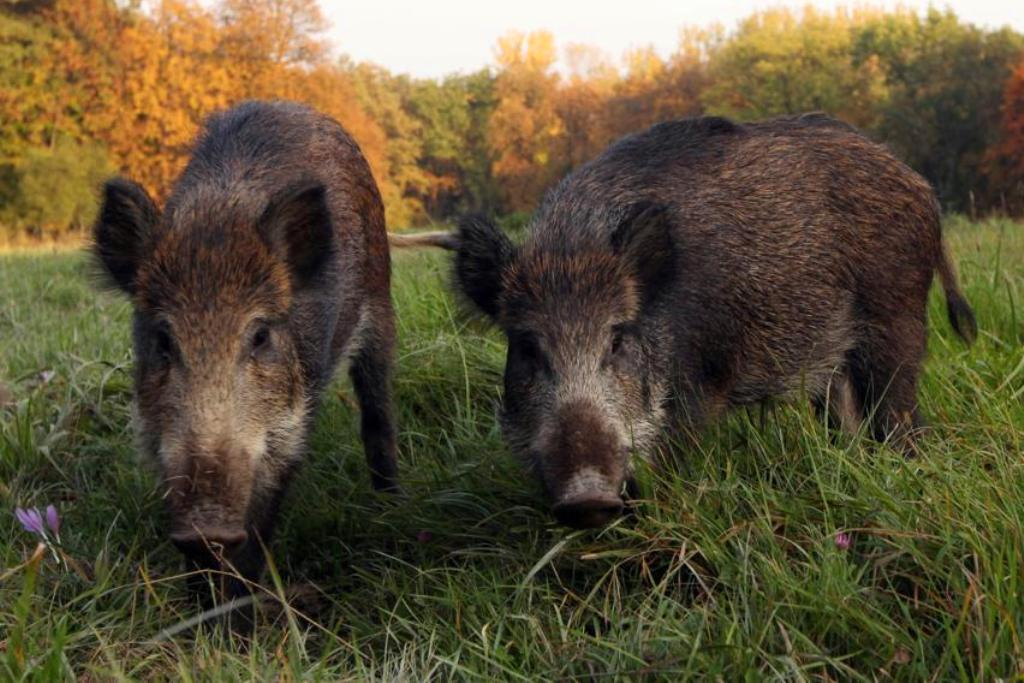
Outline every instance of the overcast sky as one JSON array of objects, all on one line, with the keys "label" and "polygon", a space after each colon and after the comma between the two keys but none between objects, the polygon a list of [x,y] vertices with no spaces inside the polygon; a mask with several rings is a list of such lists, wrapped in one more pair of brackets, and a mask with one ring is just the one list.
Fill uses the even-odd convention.
[{"label": "overcast sky", "polygon": [[[431,78],[456,71],[469,72],[493,63],[493,51],[497,38],[510,29],[552,31],[560,48],[569,43],[585,43],[598,46],[617,62],[629,47],[652,45],[663,55],[673,52],[681,25],[703,26],[719,21],[728,29],[754,10],[782,5],[799,8],[807,2],[758,2],[751,0],[512,0],[321,0],[321,5],[332,26],[329,35],[337,50],[359,61],[372,61],[393,71]],[[952,8],[962,19],[989,27],[1008,25],[1024,32],[1024,0],[954,0],[937,6]],[[809,4],[824,8],[855,4],[830,0],[818,0]],[[928,1],[907,0],[898,4],[923,11],[929,6]],[[895,2],[871,2],[872,6],[894,7]]]}]

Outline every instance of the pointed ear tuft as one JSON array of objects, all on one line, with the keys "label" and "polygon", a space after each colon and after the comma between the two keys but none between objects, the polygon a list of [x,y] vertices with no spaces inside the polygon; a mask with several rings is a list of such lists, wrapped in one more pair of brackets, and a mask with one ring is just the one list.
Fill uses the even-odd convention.
[{"label": "pointed ear tuft", "polygon": [[667,205],[654,202],[640,202],[629,207],[611,237],[612,247],[615,252],[623,257],[640,283],[644,305],[648,305],[660,295],[674,275],[675,267],[675,247],[671,231],[671,210]]},{"label": "pointed ear tuft", "polygon": [[327,201],[326,189],[321,183],[307,182],[289,188],[273,198],[259,220],[258,227],[260,233],[275,252],[287,263],[293,284],[297,290],[311,285],[332,260],[335,248],[334,229]]},{"label": "pointed ear tuft", "polygon": [[104,186],[102,204],[93,228],[93,241],[92,252],[110,283],[130,295],[135,292],[135,279],[139,263],[144,254],[159,219],[159,211],[146,192],[140,185],[122,178],[110,179]]},{"label": "pointed ear tuft", "polygon": [[503,273],[512,260],[515,249],[506,234],[489,221],[481,217],[464,217],[458,225],[456,241],[455,274],[458,287],[469,300],[482,312],[493,319],[498,315],[498,299],[501,293]]}]

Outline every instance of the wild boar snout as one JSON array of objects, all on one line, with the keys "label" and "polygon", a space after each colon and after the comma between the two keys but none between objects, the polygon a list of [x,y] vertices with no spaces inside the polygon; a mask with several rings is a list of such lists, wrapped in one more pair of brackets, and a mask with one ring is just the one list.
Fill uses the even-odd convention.
[{"label": "wild boar snout", "polygon": [[565,497],[553,505],[552,512],[557,520],[564,525],[575,528],[596,528],[606,525],[621,513],[623,506],[621,495],[609,487],[606,479],[595,475],[593,471],[583,471],[574,476],[569,486],[579,491],[578,495]]},{"label": "wild boar snout", "polygon": [[246,525],[253,488],[253,462],[249,452],[236,446],[228,439],[223,439],[215,449],[185,448],[175,452],[165,448],[166,498],[171,518],[171,540],[185,554],[194,559],[207,554],[230,556],[248,540]]},{"label": "wild boar snout", "polygon": [[219,557],[229,558],[237,553],[240,548],[248,541],[248,534],[244,528],[232,526],[210,526],[205,528],[196,526],[192,528],[170,533],[170,537],[172,542],[178,550],[188,558],[203,564],[209,564],[209,560]]},{"label": "wild boar snout", "polygon": [[622,490],[628,456],[628,451],[599,407],[588,401],[576,401],[562,406],[558,411],[554,427],[542,444],[541,466],[545,483],[553,499],[552,512],[561,523],[577,528],[589,528],[603,526],[616,517],[623,509]]}]

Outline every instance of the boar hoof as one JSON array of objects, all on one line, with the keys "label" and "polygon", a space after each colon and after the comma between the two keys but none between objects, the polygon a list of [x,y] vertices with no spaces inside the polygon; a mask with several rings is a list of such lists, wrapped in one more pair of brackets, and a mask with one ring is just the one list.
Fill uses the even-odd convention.
[{"label": "boar hoof", "polygon": [[605,495],[592,495],[559,502],[553,508],[553,514],[559,522],[567,526],[580,529],[601,527],[608,523],[623,511],[623,502],[620,496],[611,494]]}]

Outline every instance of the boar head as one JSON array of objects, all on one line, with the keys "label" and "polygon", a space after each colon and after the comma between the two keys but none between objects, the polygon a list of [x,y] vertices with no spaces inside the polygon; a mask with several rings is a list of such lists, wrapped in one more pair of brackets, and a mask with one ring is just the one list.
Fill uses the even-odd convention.
[{"label": "boar head", "polygon": [[622,492],[632,475],[631,452],[648,448],[661,421],[666,369],[659,353],[666,333],[655,312],[673,273],[673,247],[665,207],[645,202],[627,207],[610,218],[614,222],[605,229],[584,230],[536,224],[523,246],[514,246],[505,234],[488,222],[472,218],[461,223],[456,242],[455,268],[457,284],[466,297],[504,331],[508,341],[502,413],[503,433],[512,450],[529,462],[551,498],[556,519],[573,527],[593,527],[605,524],[623,509]]}]

